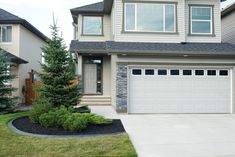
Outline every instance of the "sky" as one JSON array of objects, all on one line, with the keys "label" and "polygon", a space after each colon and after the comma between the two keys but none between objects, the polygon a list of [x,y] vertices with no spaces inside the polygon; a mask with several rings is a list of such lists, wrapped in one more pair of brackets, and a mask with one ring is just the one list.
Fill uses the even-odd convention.
[{"label": "sky", "polygon": [[[63,37],[65,41],[67,46],[69,46],[70,41],[73,39],[73,35],[72,18],[70,11],[70,9],[97,2],[101,1],[103,0],[0,0],[0,7],[5,10],[10,12],[24,19],[25,19],[33,25],[44,34],[49,37],[51,37],[51,33],[49,28],[50,26],[53,22],[53,13],[55,18],[56,20],[57,18],[57,23]],[[231,4],[231,3],[235,3],[235,0],[226,0],[228,1],[222,3],[221,7],[223,8]]]}]

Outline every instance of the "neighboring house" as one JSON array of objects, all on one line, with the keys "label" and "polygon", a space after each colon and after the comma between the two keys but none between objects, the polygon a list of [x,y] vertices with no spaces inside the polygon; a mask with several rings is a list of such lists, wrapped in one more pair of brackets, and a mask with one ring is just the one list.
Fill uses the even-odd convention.
[{"label": "neighboring house", "polygon": [[[19,103],[24,103],[25,85],[25,79],[29,77],[28,73],[32,70],[41,71],[39,62],[43,61],[41,55],[42,52],[40,48],[46,44],[47,37],[44,35],[27,21],[4,10],[0,8],[0,47],[14,56],[22,59],[18,60],[21,62],[15,64],[15,65],[11,72],[17,75],[17,79],[14,80],[12,84],[15,87],[19,89],[12,94],[19,97]],[[19,60],[24,60],[28,62],[28,64],[19,64],[23,62]]]},{"label": "neighboring house", "polygon": [[221,14],[222,24],[222,40],[223,42],[227,42],[230,43],[235,44],[235,3],[233,3],[233,4],[226,8],[222,10]]},{"label": "neighboring house", "polygon": [[221,43],[221,37],[220,0],[214,0],[201,1],[195,0],[172,0],[168,1],[154,0],[105,0],[102,2],[71,9],[74,23],[74,39],[71,43],[69,50],[77,55],[77,73],[83,83],[83,89],[84,95],[81,104],[109,104],[113,105],[117,112],[128,113],[233,113],[235,101],[235,83],[234,79],[235,61],[235,46],[228,43]]}]

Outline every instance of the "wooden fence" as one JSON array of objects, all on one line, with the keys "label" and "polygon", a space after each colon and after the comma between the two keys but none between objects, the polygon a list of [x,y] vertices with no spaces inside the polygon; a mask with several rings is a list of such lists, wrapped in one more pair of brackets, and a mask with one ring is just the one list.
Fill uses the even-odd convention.
[{"label": "wooden fence", "polygon": [[[34,86],[35,87],[42,85],[43,84],[39,81],[36,81],[34,78],[34,72],[32,71],[30,72],[29,73],[29,78],[25,79],[26,90],[25,95],[25,104],[28,105],[32,105],[33,101],[35,100],[38,95],[38,92],[34,90]],[[78,80],[73,80],[71,81],[73,84],[77,84],[78,82]]]}]

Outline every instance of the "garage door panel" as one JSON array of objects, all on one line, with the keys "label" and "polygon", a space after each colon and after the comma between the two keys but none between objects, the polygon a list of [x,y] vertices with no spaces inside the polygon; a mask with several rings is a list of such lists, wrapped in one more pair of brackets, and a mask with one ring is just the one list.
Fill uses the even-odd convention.
[{"label": "garage door panel", "polygon": [[229,76],[222,77],[218,76],[205,76],[201,77],[195,76],[172,76],[168,75],[164,76],[146,76],[142,75],[134,76],[130,74],[129,87],[129,112],[132,113],[230,113],[231,95],[231,77]]}]

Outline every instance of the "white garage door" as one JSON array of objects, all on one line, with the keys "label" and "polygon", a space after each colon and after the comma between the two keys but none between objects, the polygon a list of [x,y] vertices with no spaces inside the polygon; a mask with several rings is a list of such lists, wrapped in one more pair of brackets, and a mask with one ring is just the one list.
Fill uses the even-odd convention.
[{"label": "white garage door", "polygon": [[178,67],[166,68],[141,68],[136,68],[130,68],[129,90],[128,105],[128,112],[131,113],[231,113],[231,69],[197,68],[182,68]]}]

